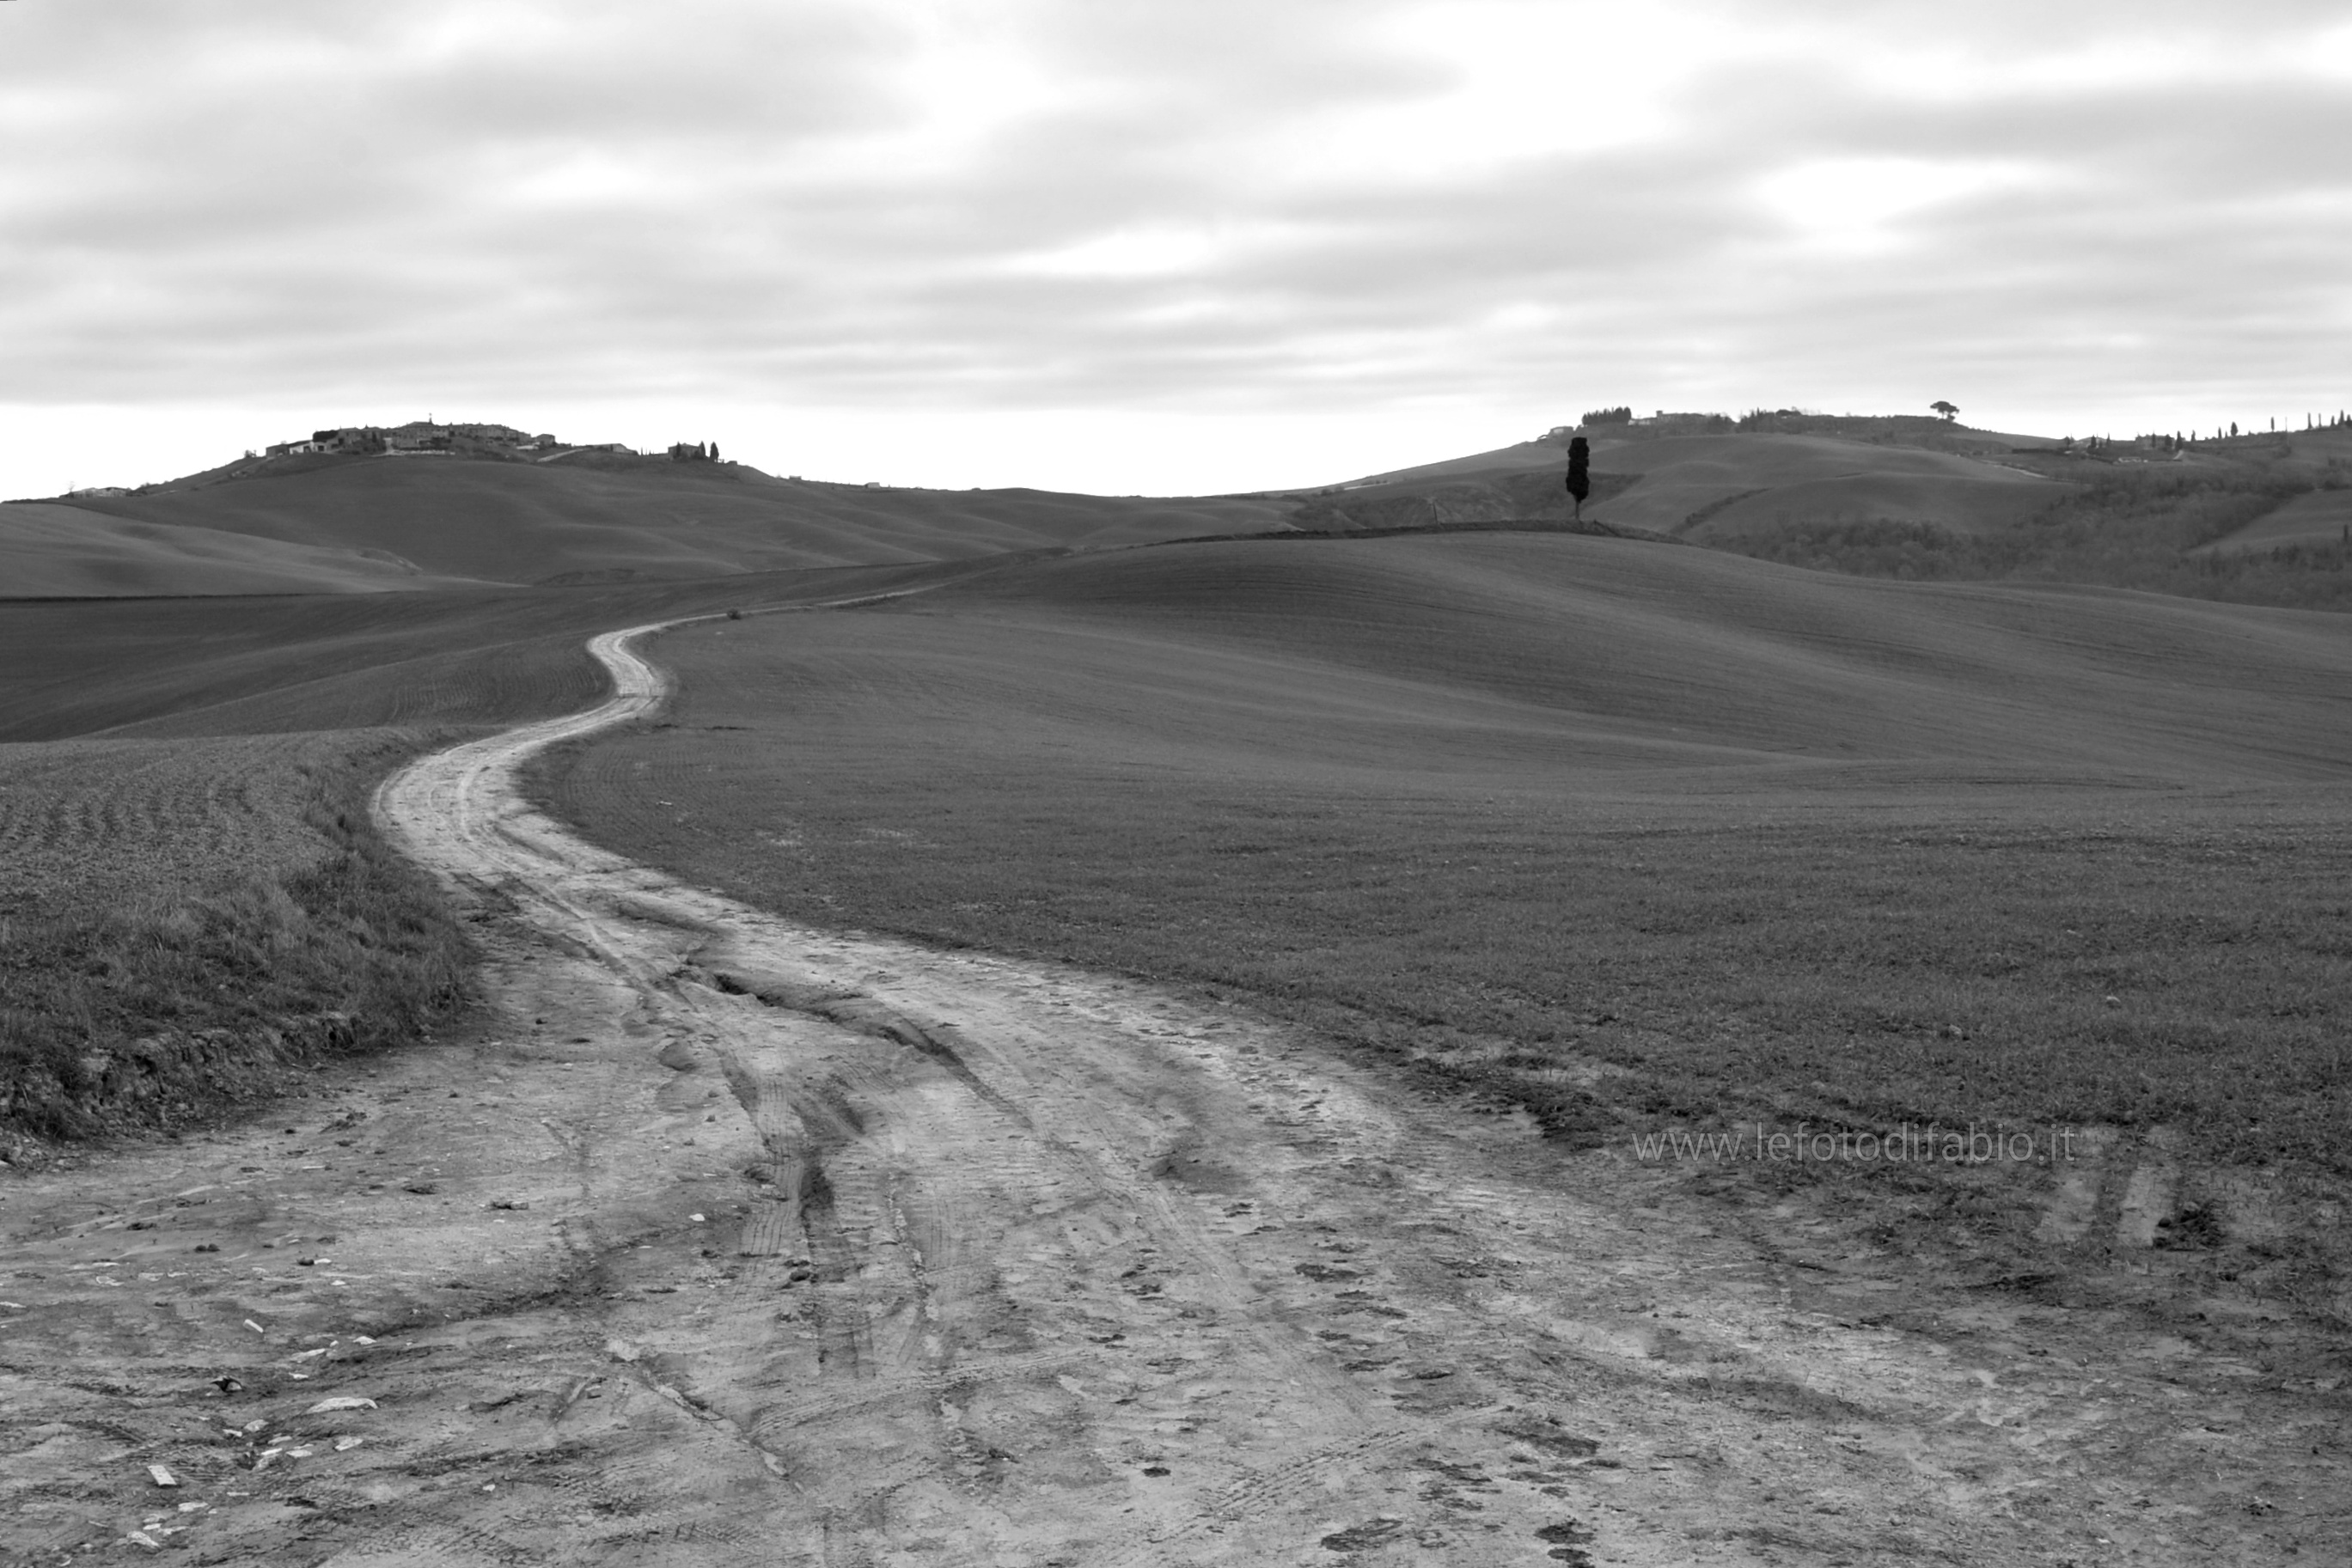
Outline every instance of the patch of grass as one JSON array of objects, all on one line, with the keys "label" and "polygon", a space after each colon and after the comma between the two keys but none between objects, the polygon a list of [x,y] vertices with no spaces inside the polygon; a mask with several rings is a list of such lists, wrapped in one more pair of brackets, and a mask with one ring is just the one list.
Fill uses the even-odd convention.
[{"label": "patch of grass", "polygon": [[[1054,758],[961,758],[943,769],[877,748],[798,744],[782,779],[751,737],[673,733],[551,765],[547,788],[596,840],[793,916],[1223,987],[1393,1060],[1425,1060],[1507,1092],[1582,1141],[1663,1120],[1721,1126],[1753,1117],[1851,1126],[2181,1125],[2214,1158],[2257,1163],[2287,1157],[2352,1174],[2352,1056],[2345,998],[2352,996],[2352,830],[2329,811],[2261,825],[2075,810],[2046,800],[1984,799],[1840,818],[1705,821],[1708,811],[1519,797],[1469,800],[1371,790],[1187,786]],[[626,814],[615,798],[647,745],[683,749],[659,785],[684,820]],[[734,824],[782,821],[789,840],[744,840]]]},{"label": "patch of grass", "polygon": [[[466,1004],[468,945],[436,887],[383,842],[367,817],[366,797],[375,779],[416,748],[417,737],[379,732],[276,747],[192,822],[184,810],[150,812],[145,833],[125,829],[134,815],[119,811],[111,831],[80,852],[81,879],[11,887],[0,934],[0,1132],[53,1140],[173,1124],[275,1089],[292,1068],[330,1054],[370,1051],[414,1040]],[[79,800],[124,804],[97,776],[48,768],[40,778],[58,812],[44,812],[12,790],[15,823],[69,813]],[[208,831],[237,852],[188,856],[177,835]],[[89,764],[121,767],[138,746],[83,747]],[[154,794],[185,769],[148,769]]]}]

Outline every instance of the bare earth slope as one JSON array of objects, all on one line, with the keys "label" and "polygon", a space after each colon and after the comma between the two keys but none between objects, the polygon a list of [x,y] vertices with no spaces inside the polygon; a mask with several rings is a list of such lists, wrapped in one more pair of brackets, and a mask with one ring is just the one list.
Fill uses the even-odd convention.
[{"label": "bare earth slope", "polygon": [[789,569],[968,559],[1006,551],[1121,543],[1276,528],[1287,508],[1271,501],[1085,497],[1021,489],[959,493],[782,480],[738,465],[605,458],[597,467],[571,459],[551,464],[354,457],[310,459],[242,477],[75,504],[121,517],[200,528],[328,549],[391,551],[427,571],[512,584],[593,575],[672,579]]},{"label": "bare earth slope", "polygon": [[24,599],[213,595],[377,593],[463,585],[460,579],[429,577],[404,560],[353,549],[260,538],[243,534],[114,517],[77,506],[16,502],[0,507],[0,597]]}]

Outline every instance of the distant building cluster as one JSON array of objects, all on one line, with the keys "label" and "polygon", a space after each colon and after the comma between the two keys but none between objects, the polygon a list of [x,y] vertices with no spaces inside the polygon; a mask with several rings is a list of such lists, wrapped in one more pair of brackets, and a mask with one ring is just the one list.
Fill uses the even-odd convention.
[{"label": "distant building cluster", "polygon": [[[645,455],[620,443],[587,444],[566,443],[551,434],[532,434],[505,424],[480,423],[444,423],[429,419],[395,426],[355,426],[314,430],[308,438],[270,444],[258,456],[278,457],[317,454],[395,457],[469,456],[544,462],[578,453],[607,453],[628,456]],[[717,443],[674,443],[666,456],[677,462],[719,462]]]},{"label": "distant building cluster", "polygon": [[440,423],[427,419],[394,427],[360,426],[317,430],[308,438],[268,445],[262,455],[271,457],[319,453],[386,456],[456,455],[489,449],[503,455],[534,456],[546,453],[583,449],[562,443],[552,434],[532,434],[498,423]]},{"label": "distant building cluster", "polygon": [[[1816,410],[1794,408],[1756,409],[1735,419],[1723,413],[1658,411],[1651,416],[1638,416],[1626,405],[1587,411],[1576,424],[1553,426],[1541,439],[1557,444],[1580,433],[1597,434],[1612,430],[1650,436],[1718,434],[1731,432],[1800,434],[1848,434],[1854,427],[1911,423],[1956,427],[1959,408],[1940,399],[1928,405],[1936,417],[1830,415]],[[2283,438],[2294,431],[2293,425],[2272,417],[2262,428],[2232,423],[2206,434],[2194,431],[2144,434],[2123,442],[2103,435],[2078,442],[2072,434],[2058,440],[2057,450],[2128,463],[2140,458],[2118,455],[2118,448],[2181,460],[2198,442]],[[2352,429],[2352,414],[2339,411],[2336,414],[2307,413],[2301,430],[2307,433]],[[1959,426],[1957,433],[1964,437],[1975,434]]]},{"label": "distant building cluster", "polygon": [[1611,427],[1621,427],[1654,434],[1719,434],[1748,427],[1746,423],[1720,413],[1658,411],[1652,416],[1637,417],[1629,405],[1586,412],[1576,425],[1555,426],[1547,433],[1546,440],[1557,440],[1573,435],[1580,431],[1597,431]]}]

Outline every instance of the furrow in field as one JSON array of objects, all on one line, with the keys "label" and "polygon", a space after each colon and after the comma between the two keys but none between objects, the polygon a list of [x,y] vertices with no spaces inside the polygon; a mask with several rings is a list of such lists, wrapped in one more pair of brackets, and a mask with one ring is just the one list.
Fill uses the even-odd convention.
[{"label": "furrow in field", "polygon": [[21,905],[67,916],[159,903],[230,885],[262,867],[296,868],[323,853],[326,842],[303,817],[311,770],[331,767],[353,747],[351,736],[244,736],[171,742],[79,740],[0,745],[0,841],[11,862],[5,894]]}]

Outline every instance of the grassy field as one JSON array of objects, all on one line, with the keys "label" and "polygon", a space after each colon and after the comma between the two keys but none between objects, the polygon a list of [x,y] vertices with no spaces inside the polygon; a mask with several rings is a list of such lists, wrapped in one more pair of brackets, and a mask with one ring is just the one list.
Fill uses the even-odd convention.
[{"label": "grassy field", "polygon": [[0,1143],[175,1124],[271,1090],[306,1062],[409,1040],[465,1004],[469,949],[436,888],[383,845],[367,823],[365,797],[374,779],[425,741],[414,733],[373,731],[172,742],[88,741],[0,746],[0,852],[10,869],[0,899]]},{"label": "grassy field", "polygon": [[1385,1057],[1418,1061],[1523,1099],[1565,1137],[1587,1143],[1672,1124],[2175,1125],[2211,1158],[2352,1169],[2343,998],[2352,994],[2352,622],[2094,591],[1899,585],[1818,577],[1700,551],[1540,535],[1176,547],[1004,571],[888,609],[783,616],[672,634],[656,651],[685,681],[668,724],[549,758],[536,787],[600,841],[791,915],[1230,988]]}]

